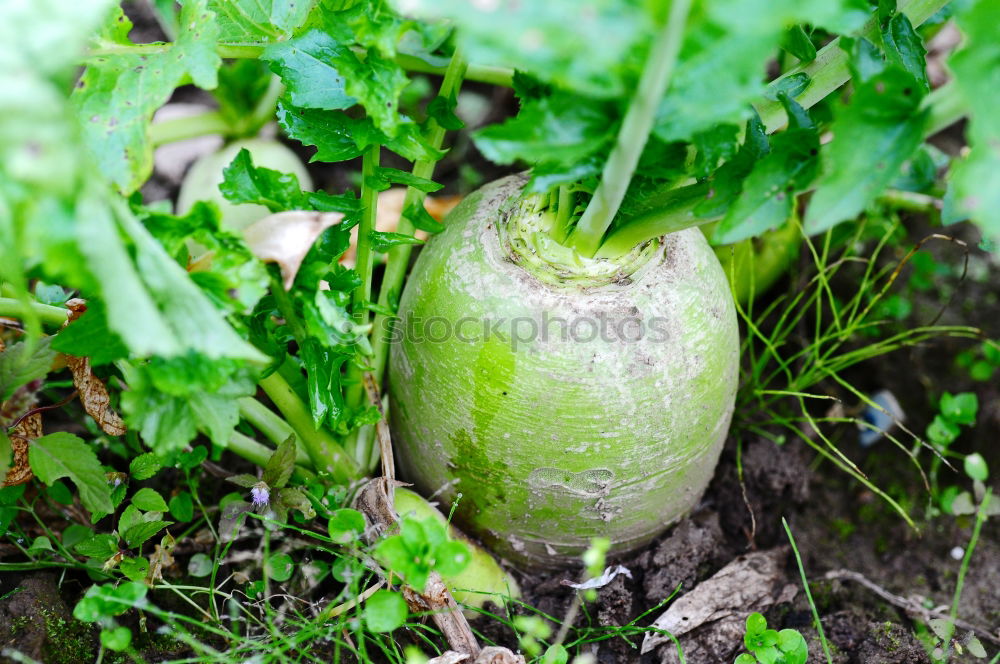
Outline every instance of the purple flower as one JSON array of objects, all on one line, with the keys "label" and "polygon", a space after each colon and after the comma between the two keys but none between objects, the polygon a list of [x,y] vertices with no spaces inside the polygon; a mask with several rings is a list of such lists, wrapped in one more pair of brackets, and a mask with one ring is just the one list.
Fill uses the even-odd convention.
[{"label": "purple flower", "polygon": [[256,507],[268,506],[270,495],[268,485],[264,482],[259,482],[251,488],[251,498],[252,504]]}]

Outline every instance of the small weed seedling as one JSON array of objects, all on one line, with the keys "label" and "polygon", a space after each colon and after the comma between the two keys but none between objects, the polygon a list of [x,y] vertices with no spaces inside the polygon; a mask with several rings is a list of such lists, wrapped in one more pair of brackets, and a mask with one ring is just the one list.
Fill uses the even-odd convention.
[{"label": "small weed seedling", "polygon": [[734,664],[805,664],[808,657],[808,648],[805,640],[801,633],[793,629],[784,629],[780,631],[767,628],[767,621],[763,615],[755,612],[747,616],[744,644],[749,653],[742,653],[736,659]]}]

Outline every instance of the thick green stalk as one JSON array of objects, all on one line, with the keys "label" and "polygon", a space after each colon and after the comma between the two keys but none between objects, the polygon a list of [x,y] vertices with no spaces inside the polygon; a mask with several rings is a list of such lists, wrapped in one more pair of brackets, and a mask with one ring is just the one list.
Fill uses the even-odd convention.
[{"label": "thick green stalk", "polygon": [[[809,76],[810,82],[804,91],[794,99],[807,110],[846,83],[850,79],[849,54],[840,47],[839,36],[821,49],[814,61],[790,70],[771,84],[772,88],[784,79],[804,73]],[[907,15],[914,27],[919,26],[947,4],[950,0],[899,0],[898,9]],[[768,132],[772,133],[787,124],[787,115],[779,100],[763,100],[754,105]],[[877,17],[873,17],[862,30],[862,36],[872,41],[880,40]]]},{"label": "thick green stalk", "polygon": [[172,119],[154,123],[150,127],[148,134],[149,141],[154,147],[167,143],[213,134],[228,135],[232,133],[232,128],[218,111],[211,111],[202,114]]},{"label": "thick green stalk", "polygon": [[[375,230],[377,213],[378,191],[372,182],[379,164],[381,146],[375,145],[363,155],[361,199],[362,217],[358,226],[356,256],[356,270],[360,276],[362,283],[352,292],[352,316],[356,325],[367,325],[369,318],[369,313],[366,305],[371,301],[371,287],[374,257],[370,234]],[[364,393],[362,382],[363,370],[353,361],[348,366],[345,376],[345,402],[350,409],[358,408],[363,401]],[[352,433],[346,442],[346,446],[350,451],[357,439],[356,433]],[[355,453],[354,458],[361,464],[364,457],[360,457]]]},{"label": "thick green stalk", "polygon": [[673,0],[669,17],[653,45],[633,99],[628,108],[613,149],[603,169],[600,183],[578,224],[568,239],[569,245],[585,256],[593,256],[597,251],[621,204],[653,125],[657,109],[669,84],[683,40],[691,0]]},{"label": "thick green stalk", "polygon": [[929,109],[929,115],[925,132],[926,136],[931,136],[956,123],[969,113],[968,106],[953,79],[942,86],[934,90],[923,99],[922,107]]},{"label": "thick green stalk", "polygon": [[[266,465],[274,450],[234,430],[226,442],[226,449],[249,461],[262,467]],[[296,465],[293,471],[293,478],[303,482],[315,481],[316,477],[315,473],[301,465]],[[297,464],[303,463],[297,459]]]},{"label": "thick green stalk", "polygon": [[262,379],[259,384],[297,434],[297,439],[303,443],[314,468],[318,471],[328,473],[338,482],[347,483],[360,477],[362,473],[353,459],[348,456],[333,437],[323,429],[317,430],[314,426],[310,411],[279,373],[275,372],[266,378]]},{"label": "thick green stalk", "polygon": [[[510,68],[486,65],[468,64],[463,78],[482,83],[512,88],[514,71]],[[108,44],[92,50],[88,53],[90,57],[127,54],[151,54],[168,52],[171,47],[170,43],[122,44]],[[431,64],[415,56],[399,53],[395,57],[395,62],[402,68],[413,72],[445,76],[450,66],[440,66]],[[217,45],[216,50],[220,57],[228,59],[251,59],[260,57],[264,50],[264,46],[221,43]]]},{"label": "thick green stalk", "polygon": [[352,293],[352,315],[356,324],[363,325],[368,322],[368,311],[365,306],[370,300],[374,253],[372,246],[371,234],[375,229],[377,213],[378,191],[372,182],[379,164],[381,147],[377,145],[369,149],[363,156],[361,201],[362,217],[358,227],[356,258],[356,269],[363,283]]},{"label": "thick green stalk", "polygon": [[33,315],[44,325],[51,327],[58,327],[65,323],[69,313],[67,309],[32,301],[26,303],[16,298],[0,297],[0,316],[7,316],[20,319],[27,315]]},{"label": "thick green stalk", "polygon": [[[241,417],[247,421],[262,434],[276,445],[279,445],[294,434],[298,442],[298,437],[293,428],[276,414],[253,397],[244,397],[239,400],[239,408]],[[296,463],[305,464],[309,463],[309,457],[303,445],[297,442],[296,446]]]},{"label": "thick green stalk", "polygon": [[[379,295],[378,304],[382,307],[394,309],[397,303],[412,251],[412,245],[402,244],[390,249]],[[373,328],[373,373],[380,385],[388,356],[392,317],[376,312]],[[456,95],[465,75],[466,66],[460,54],[456,52],[446,71],[438,96],[450,99]],[[433,119],[429,117],[427,141],[435,148],[441,148],[446,130]],[[436,161],[432,160],[415,161],[412,171],[414,175],[427,179],[432,178]],[[426,193],[409,186],[404,201],[404,211],[418,205],[423,205]],[[412,235],[415,229],[411,221],[405,216],[400,216],[397,232]]]},{"label": "thick green stalk", "polygon": [[[613,258],[623,255],[642,242],[672,232],[720,220],[723,216],[699,217],[694,212],[694,207],[703,200],[704,191],[698,184],[676,189],[663,207],[630,220],[615,231],[603,242],[596,254],[598,258]],[[926,95],[921,107],[929,110],[929,117],[923,133],[924,139],[928,138],[962,118],[967,112],[958,89],[952,81]],[[914,23],[925,21],[941,5],[946,4],[947,0],[911,0],[902,7]],[[814,79],[804,96],[811,90],[825,89],[824,97],[844,83],[839,80],[839,74],[828,76],[824,73],[820,79]],[[769,111],[769,120],[763,116],[762,106],[757,106],[767,127],[767,133],[771,134],[784,126],[785,116],[782,109],[780,117]],[[827,52],[826,59],[827,65],[834,74],[840,69],[839,56]],[[806,98],[800,97],[796,100],[805,106],[812,106],[819,100],[811,95]],[[889,202],[893,202],[893,192],[888,192]],[[823,86],[817,85],[818,80],[827,81]],[[846,54],[838,48],[836,53]],[[799,68],[788,74],[803,70]],[[829,71],[820,67],[821,72]],[[844,59],[843,68],[847,66]]]}]

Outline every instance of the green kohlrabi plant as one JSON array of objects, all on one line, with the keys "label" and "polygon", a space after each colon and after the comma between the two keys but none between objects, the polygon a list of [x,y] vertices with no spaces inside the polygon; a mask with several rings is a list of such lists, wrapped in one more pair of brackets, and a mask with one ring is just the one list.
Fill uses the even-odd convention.
[{"label": "green kohlrabi plant", "polygon": [[[741,302],[773,280],[792,256],[787,247],[859,216],[920,153],[924,138],[966,116],[970,150],[948,168],[944,220],[973,219],[990,239],[1000,236],[999,87],[994,84],[1000,10],[991,0],[813,0],[767,3],[751,0],[528,0],[467,3],[463,0],[189,0],[151,3],[168,42],[135,43],[124,10],[111,0],[40,1],[0,7],[0,316],[16,318],[22,345],[4,352],[0,400],[18,407],[0,439],[4,470],[21,442],[37,439],[26,468],[47,485],[70,480],[93,517],[115,515],[117,526],[93,551],[127,558],[165,527],[175,501],[146,494],[135,504],[114,503],[95,449],[151,450],[166,465],[182,464],[200,436],[218,457],[226,449],[266,469],[235,480],[250,492],[222,509],[230,520],[267,505],[278,522],[308,517],[327,486],[355,487],[376,469],[387,437],[378,428],[387,402],[392,435],[406,480],[456,506],[455,521],[521,564],[576,560],[594,537],[607,537],[611,553],[640,546],[693,507],[710,479],[732,416],[739,371],[737,315],[729,281]],[[424,209],[449,132],[463,128],[458,95],[465,80],[513,88],[521,106],[517,116],[474,131],[475,146],[493,163],[522,170],[469,195],[442,225]],[[23,419],[40,396],[33,383],[59,366],[55,358],[83,358],[111,387],[104,406],[120,410],[127,433],[32,436]],[[154,148],[207,133],[221,135],[227,146],[193,165],[176,206],[155,196]],[[950,15],[966,38],[948,62],[955,79],[933,91],[925,68],[922,23]],[[315,162],[338,163],[354,186],[325,191],[287,147],[260,141],[274,129]],[[217,109],[155,124],[153,114],[190,84],[208,92]],[[407,189],[396,229],[376,227],[379,194],[394,185]],[[725,270],[698,226],[717,245],[737,245]],[[431,234],[407,281],[417,230]],[[85,300],[71,309],[47,284]],[[766,274],[744,273],[748,257],[759,256]],[[53,444],[82,463],[56,463]],[[341,264],[355,236],[356,263]]]}]

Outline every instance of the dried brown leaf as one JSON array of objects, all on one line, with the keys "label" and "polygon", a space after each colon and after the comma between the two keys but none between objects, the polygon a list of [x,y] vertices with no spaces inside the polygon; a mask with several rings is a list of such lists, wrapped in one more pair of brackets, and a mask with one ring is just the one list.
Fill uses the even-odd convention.
[{"label": "dried brown leaf", "polygon": [[29,415],[21,420],[12,430],[9,435],[12,451],[11,463],[3,483],[3,487],[24,484],[34,477],[29,464],[28,453],[31,440],[42,436],[42,421],[41,414],[37,412]]},{"label": "dried brown leaf", "polygon": [[303,260],[314,243],[326,229],[341,222],[343,218],[342,213],[325,213],[295,210],[282,212],[270,215],[247,227],[243,232],[245,241],[253,253],[263,261],[277,263],[280,268],[285,289],[290,289]]},{"label": "dried brown leaf", "polygon": [[495,646],[488,646],[482,650],[477,658],[475,659],[474,664],[525,664],[525,659],[522,655],[513,653],[509,649]]},{"label": "dried brown leaf", "polygon": [[110,406],[110,397],[106,386],[102,380],[93,374],[89,358],[83,358],[66,355],[66,363],[72,374],[74,384],[77,390],[79,398],[85,410],[97,423],[106,434],[113,436],[123,435],[126,431],[125,423],[121,418]]},{"label": "dried brown leaf", "polygon": [[176,539],[168,532],[155,547],[154,553],[150,557],[150,565],[146,581],[151,585],[157,581],[163,581],[163,569],[171,567],[174,563],[172,552],[176,545]]},{"label": "dried brown leaf", "polygon": [[[674,601],[668,609],[655,620],[653,626],[679,638],[705,625],[725,633],[724,641],[737,645],[745,616],[754,611],[762,611],[771,605],[792,599],[796,591],[795,586],[785,584],[782,566],[789,553],[786,547],[739,556],[714,575]],[[641,653],[649,652],[657,646],[672,641],[665,634],[649,632],[644,638]],[[736,639],[730,638],[735,631]]]}]

